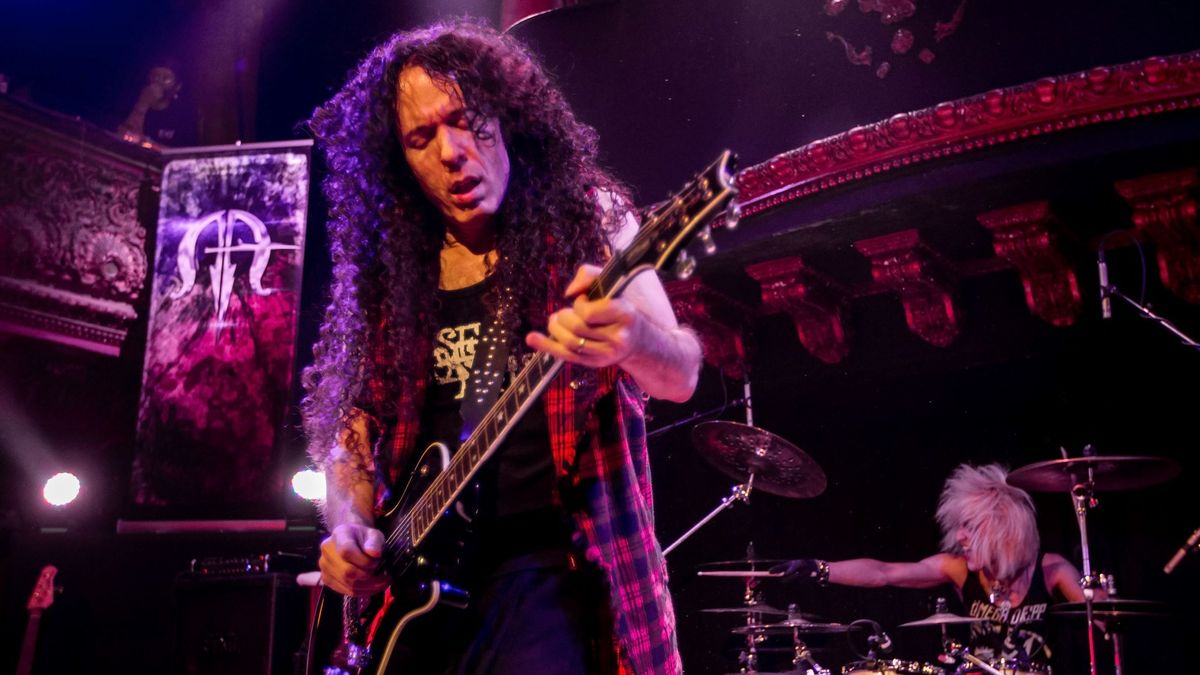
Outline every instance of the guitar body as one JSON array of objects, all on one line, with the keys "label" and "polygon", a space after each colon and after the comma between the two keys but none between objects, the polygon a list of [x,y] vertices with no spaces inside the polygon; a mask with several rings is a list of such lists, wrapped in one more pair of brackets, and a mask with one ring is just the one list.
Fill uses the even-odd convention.
[{"label": "guitar body", "polygon": [[[414,548],[400,541],[389,558],[388,571],[393,580],[388,592],[367,598],[348,599],[329,589],[324,588],[310,638],[308,673],[316,673],[313,663],[331,663],[343,672],[355,675],[381,675],[425,672],[429,661],[432,644],[421,638],[443,634],[468,604],[469,597],[459,581],[458,572],[466,564],[472,523],[476,509],[475,490],[467,490],[440,522],[436,531]],[[450,450],[442,443],[433,443],[414,462],[408,483],[377,520],[377,528],[386,533],[399,531],[396,521],[404,516],[450,465]],[[348,606],[343,613],[344,600]]]}]

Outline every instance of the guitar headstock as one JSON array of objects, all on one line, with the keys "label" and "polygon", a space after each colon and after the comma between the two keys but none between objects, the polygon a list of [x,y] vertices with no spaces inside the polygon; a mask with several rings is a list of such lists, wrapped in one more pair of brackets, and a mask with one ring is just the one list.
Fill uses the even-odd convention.
[{"label": "guitar headstock", "polygon": [[685,278],[694,271],[695,261],[684,249],[695,239],[699,239],[706,253],[713,253],[716,248],[711,232],[714,225],[710,222],[720,215],[724,218],[716,225],[731,228],[736,224],[739,209],[731,203],[737,192],[733,184],[733,154],[727,150],[669,199],[655,206],[646,215],[636,238],[621,254],[623,266],[628,273],[646,267],[662,270],[674,266],[676,275]]},{"label": "guitar headstock", "polygon": [[52,565],[45,565],[39,575],[27,604],[27,610],[31,612],[40,612],[50,607],[53,603],[55,590],[54,582],[58,569]]}]

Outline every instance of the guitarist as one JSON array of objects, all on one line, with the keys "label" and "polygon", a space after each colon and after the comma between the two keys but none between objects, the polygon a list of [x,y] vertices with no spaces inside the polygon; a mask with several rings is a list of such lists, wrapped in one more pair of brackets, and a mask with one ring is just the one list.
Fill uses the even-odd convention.
[{"label": "guitarist", "polygon": [[598,166],[595,131],[578,120],[527,47],[475,21],[461,20],[394,35],[364,58],[341,91],[314,113],[310,126],[327,157],[328,228],[334,270],[329,303],[312,365],[305,371],[304,417],[313,457],[325,468],[330,486],[325,515],[331,534],[320,547],[323,582],[342,594],[369,596],[390,586],[381,564],[384,536],[374,523],[381,504],[406,483],[413,458],[429,441],[458,442],[480,406],[536,350],[568,363],[479,474],[479,508],[471,527],[477,554],[463,571],[472,600],[449,633],[411,650],[419,665],[409,672],[514,673],[675,673],[681,671],[664,561],[653,531],[652,497],[643,420],[644,395],[678,401],[689,399],[696,384],[702,351],[694,334],[679,326],[657,276],[642,273],[617,298],[589,301],[585,294],[607,254],[631,240],[637,229],[621,185]]}]

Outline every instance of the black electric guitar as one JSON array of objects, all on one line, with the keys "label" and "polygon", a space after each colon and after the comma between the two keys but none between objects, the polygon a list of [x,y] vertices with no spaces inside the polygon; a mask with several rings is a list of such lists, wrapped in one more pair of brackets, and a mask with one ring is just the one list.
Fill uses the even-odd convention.
[{"label": "black electric guitar", "polygon": [[[385,535],[384,566],[393,578],[392,592],[396,599],[383,611],[377,602],[344,597],[342,611],[335,617],[326,599],[336,595],[326,589],[316,614],[310,643],[309,674],[313,675],[315,662],[326,665],[324,673],[379,674],[388,673],[400,634],[415,619],[442,605],[465,606],[469,598],[448,580],[457,562],[454,538],[442,536],[451,526],[444,521],[457,520],[458,502],[480,469],[560,371],[564,362],[542,352],[533,355],[453,455],[444,444],[434,443],[419,456],[407,487],[376,524]],[[673,265],[681,276],[689,275],[696,264],[684,249],[696,238],[702,239],[706,252],[713,251],[710,220],[724,214],[726,227],[735,224],[736,207],[727,207],[736,193],[732,183],[732,154],[728,150],[670,199],[657,206],[645,218],[633,242],[610,259],[586,293],[591,300],[618,296],[635,275],[649,269],[662,270]],[[322,647],[323,625],[340,623],[340,640],[327,658]]]}]

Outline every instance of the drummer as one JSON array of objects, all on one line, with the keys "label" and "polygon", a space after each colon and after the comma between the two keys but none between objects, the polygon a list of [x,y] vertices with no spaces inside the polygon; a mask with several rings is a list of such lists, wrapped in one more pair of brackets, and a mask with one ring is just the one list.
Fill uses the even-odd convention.
[{"label": "drummer", "polygon": [[1055,595],[1068,602],[1083,601],[1079,570],[1061,555],[1041,551],[1033,501],[1025,491],[1006,484],[1007,470],[998,464],[978,466],[958,465],[944,485],[936,516],[943,534],[942,552],[916,562],[885,562],[873,559],[856,559],[831,562],[813,559],[792,560],[771,570],[791,578],[858,587],[932,588],[946,583],[953,584],[970,616],[988,620],[972,624],[969,643],[972,653],[986,661],[1028,667],[1049,664],[1050,650],[1046,643],[1044,616]]}]

